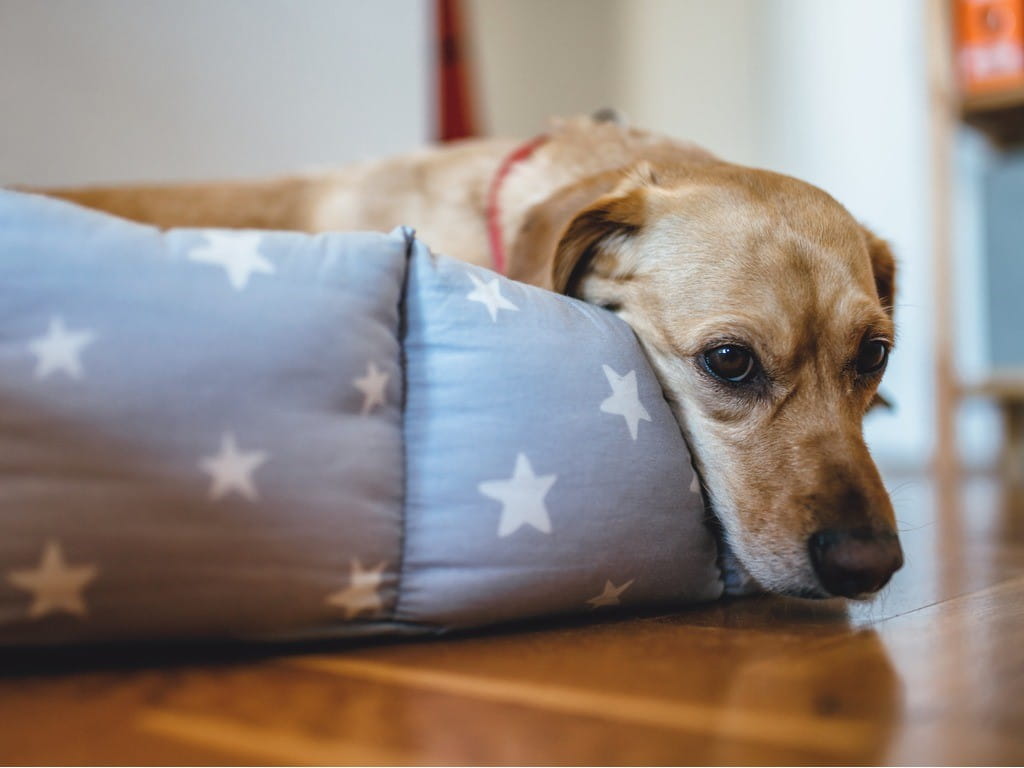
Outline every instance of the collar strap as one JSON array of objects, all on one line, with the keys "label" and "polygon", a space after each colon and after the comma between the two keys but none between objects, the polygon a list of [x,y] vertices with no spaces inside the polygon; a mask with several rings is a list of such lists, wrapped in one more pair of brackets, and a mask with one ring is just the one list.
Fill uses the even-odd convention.
[{"label": "collar strap", "polygon": [[500,192],[505,179],[515,166],[526,160],[550,138],[545,134],[541,134],[520,145],[505,157],[492,179],[488,192],[486,204],[486,222],[493,267],[497,272],[504,275],[506,270],[506,256],[500,221],[501,211],[499,201]]}]

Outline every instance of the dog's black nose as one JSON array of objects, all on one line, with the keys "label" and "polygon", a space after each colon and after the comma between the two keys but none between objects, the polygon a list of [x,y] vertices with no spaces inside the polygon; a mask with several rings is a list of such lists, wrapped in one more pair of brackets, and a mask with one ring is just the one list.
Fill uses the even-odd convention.
[{"label": "dog's black nose", "polygon": [[903,564],[902,551],[896,533],[889,531],[878,531],[866,528],[824,530],[812,535],[809,540],[809,551],[812,564],[824,588],[832,595],[852,597],[876,591],[884,586],[890,578]]}]

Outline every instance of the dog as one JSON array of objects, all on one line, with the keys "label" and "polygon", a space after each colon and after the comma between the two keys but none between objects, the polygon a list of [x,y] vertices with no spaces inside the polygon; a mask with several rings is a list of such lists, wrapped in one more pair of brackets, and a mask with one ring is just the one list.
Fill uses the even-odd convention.
[{"label": "dog", "polygon": [[611,113],[555,121],[549,132],[526,144],[508,140],[473,140],[340,170],[265,181],[51,190],[47,194],[160,227],[182,226],[287,229],[310,231],[412,227],[435,249],[467,262],[501,268],[508,276],[603,306],[634,328],[687,440],[730,559],[761,589],[795,596],[863,598],[881,589],[903,562],[891,502],[862,436],[862,419],[872,404],[894,340],[895,261],[889,248],[824,191],[791,177],[726,163],[700,147],[632,127]]}]

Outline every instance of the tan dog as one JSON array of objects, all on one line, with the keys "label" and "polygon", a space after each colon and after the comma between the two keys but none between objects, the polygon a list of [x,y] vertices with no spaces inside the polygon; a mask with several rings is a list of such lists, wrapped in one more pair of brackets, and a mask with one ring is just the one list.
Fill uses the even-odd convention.
[{"label": "tan dog", "polygon": [[[903,563],[890,501],[862,438],[862,418],[872,402],[893,341],[894,262],[888,248],[823,191],[791,178],[725,163],[694,146],[626,127],[614,120],[583,118],[557,124],[543,144],[502,178],[497,198],[499,230],[510,276],[605,306],[632,326],[646,350],[691,447],[709,497],[735,557],[764,589],[805,596],[860,596],[879,590]],[[306,230],[383,229],[412,224],[427,244],[458,259],[491,266],[485,215],[488,193],[501,163],[518,144],[508,141],[475,141],[322,175],[259,182],[49,191],[57,196],[157,226],[251,227]]]}]

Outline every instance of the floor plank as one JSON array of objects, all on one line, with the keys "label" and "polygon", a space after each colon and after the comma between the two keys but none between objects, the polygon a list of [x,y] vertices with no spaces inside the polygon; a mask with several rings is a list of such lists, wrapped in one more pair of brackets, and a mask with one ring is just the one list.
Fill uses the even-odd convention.
[{"label": "floor plank", "polygon": [[334,650],[261,657],[252,652],[159,658],[87,656],[50,669],[44,660],[27,670],[10,661],[0,667],[0,761],[21,763],[286,764],[474,764],[880,763],[884,764],[1024,763],[1024,504],[983,478],[955,489],[956,514],[939,526],[937,508],[951,498],[919,477],[897,485],[896,499],[908,564],[882,596],[869,603],[762,598],[727,601],[688,610],[516,626],[423,641],[353,644]]}]

